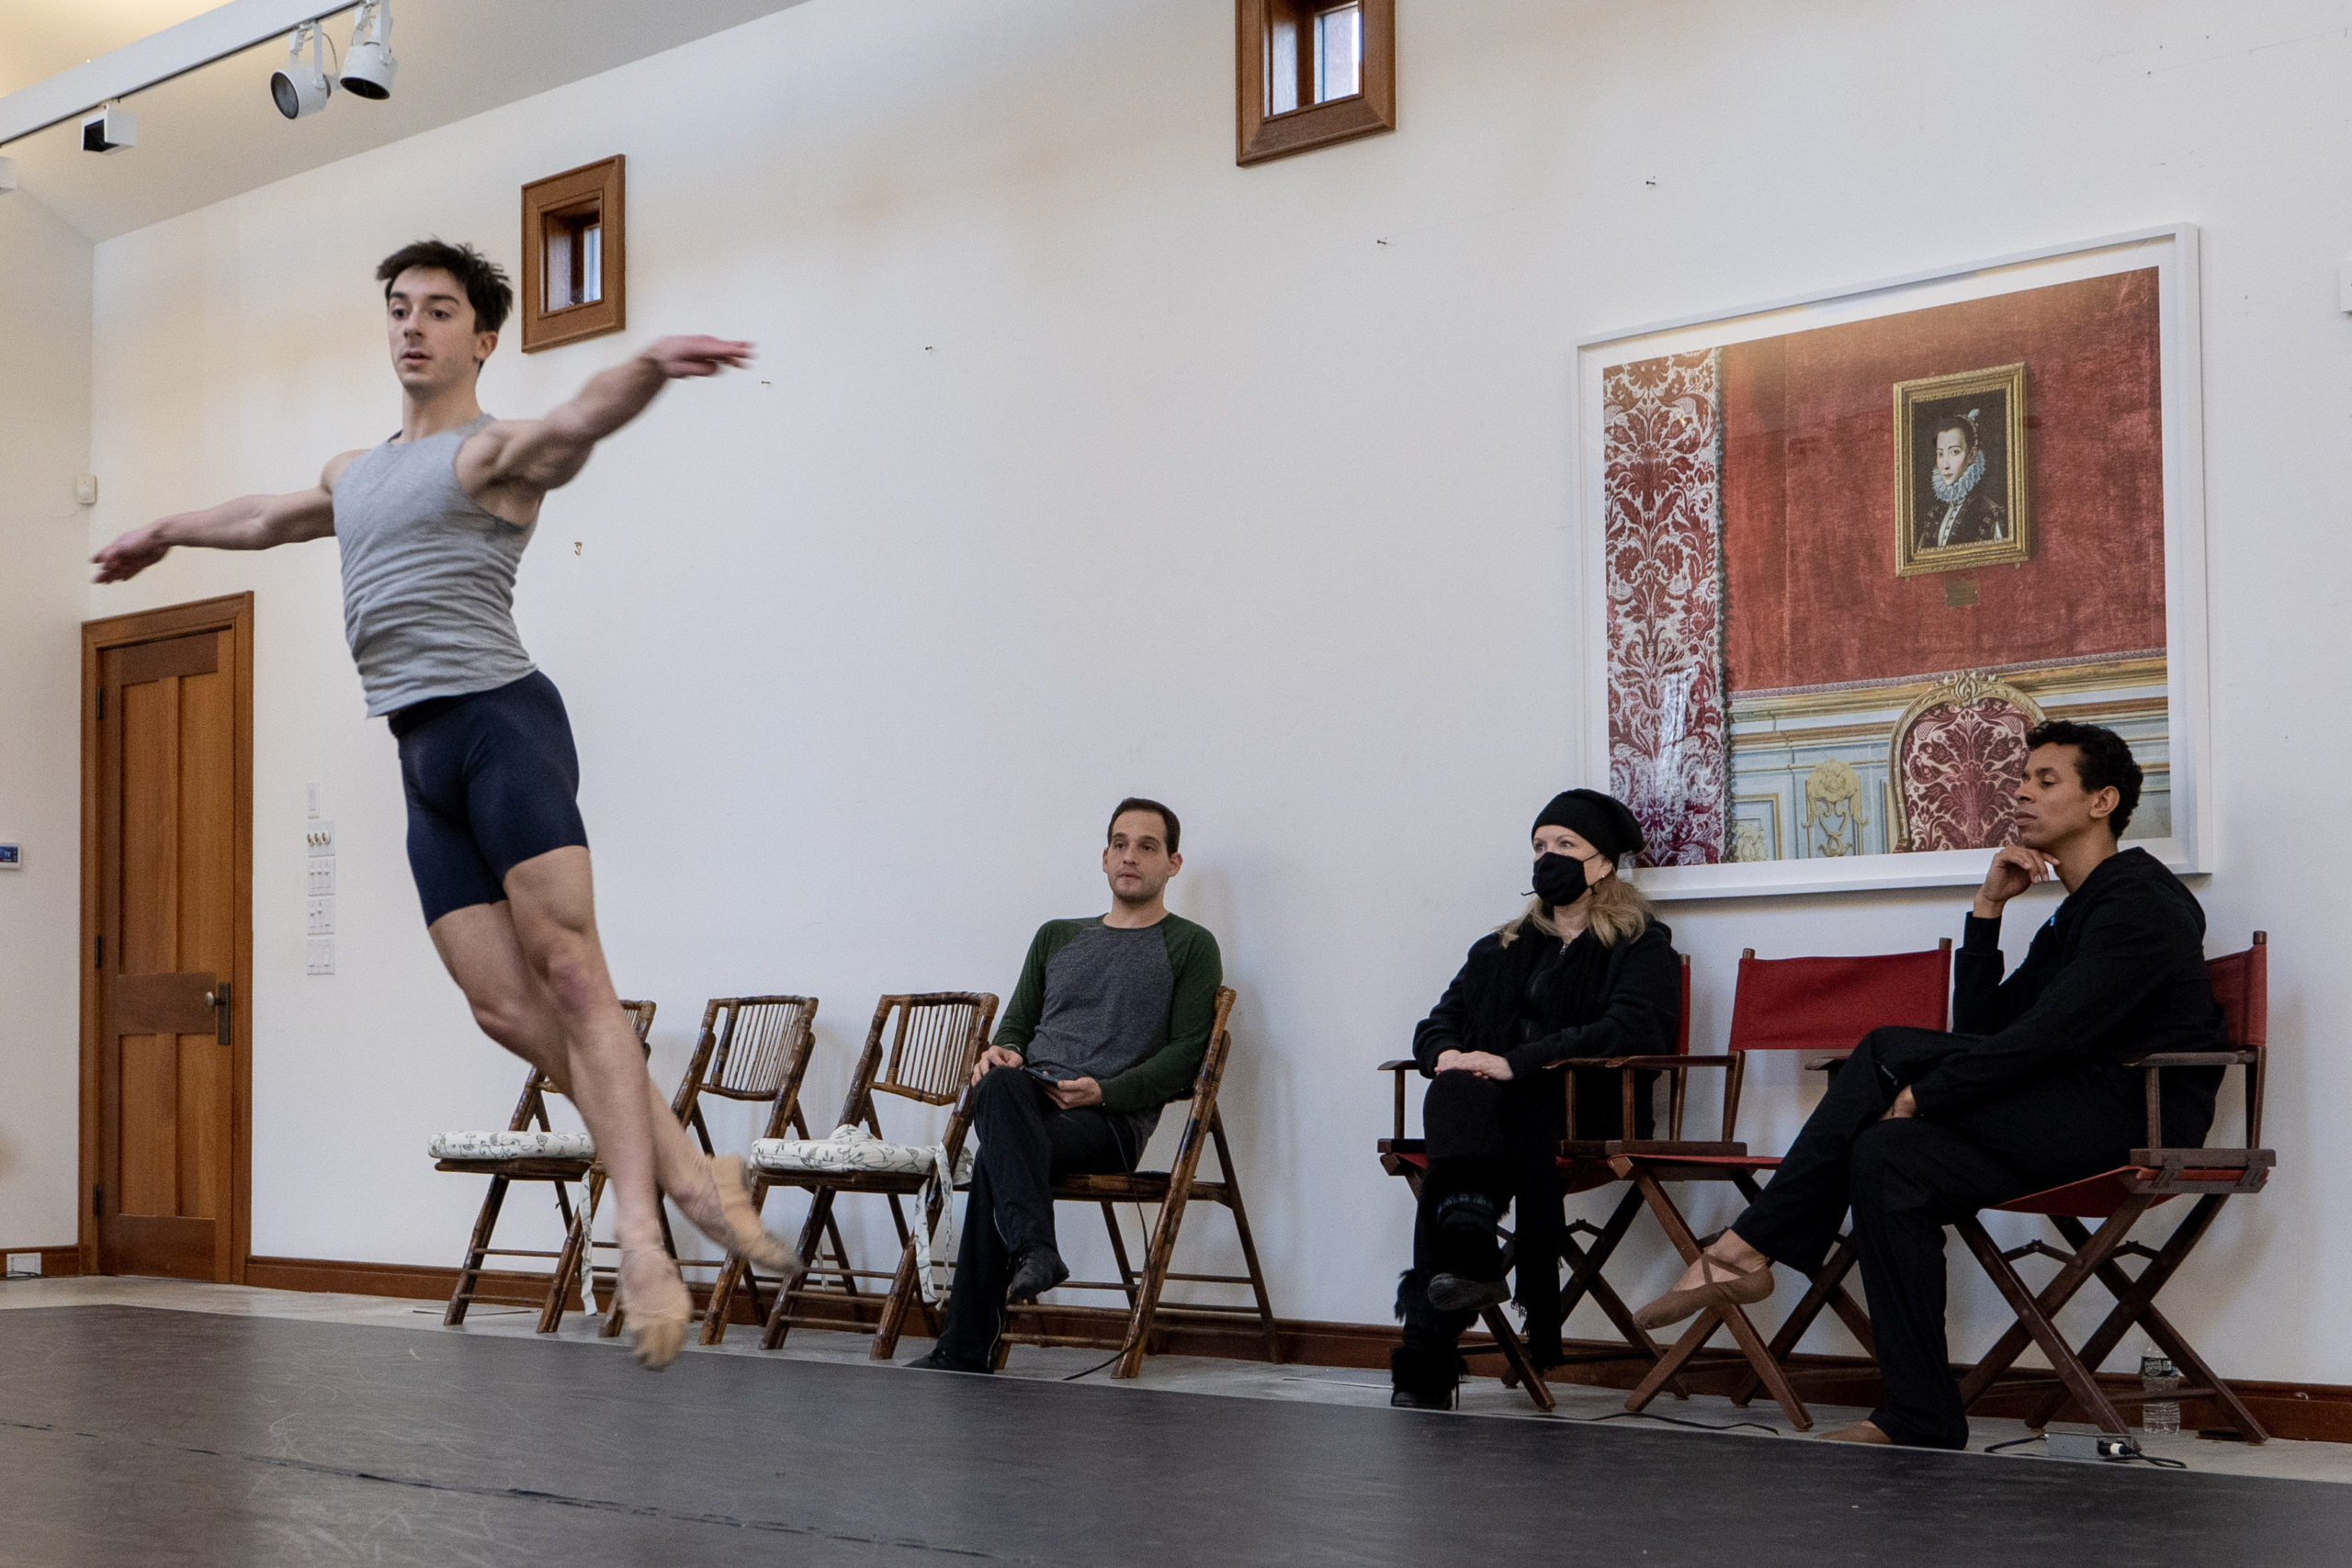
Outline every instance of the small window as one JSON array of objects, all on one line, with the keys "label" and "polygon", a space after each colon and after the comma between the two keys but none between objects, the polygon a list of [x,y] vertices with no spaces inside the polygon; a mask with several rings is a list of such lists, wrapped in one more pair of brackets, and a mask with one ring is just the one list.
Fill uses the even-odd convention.
[{"label": "small window", "polygon": [[1237,0],[1239,91],[1238,162],[1244,165],[1395,128],[1394,0]]},{"label": "small window", "polygon": [[529,353],[624,330],[623,158],[616,157],[537,181],[523,187],[523,352]]}]

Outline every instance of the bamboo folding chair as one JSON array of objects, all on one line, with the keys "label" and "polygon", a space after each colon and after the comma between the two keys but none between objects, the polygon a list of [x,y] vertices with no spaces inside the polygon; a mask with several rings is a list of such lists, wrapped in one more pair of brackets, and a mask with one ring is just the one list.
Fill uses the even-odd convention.
[{"label": "bamboo folding chair", "polygon": [[[1617,1149],[1724,1151],[1724,1144],[1688,1145],[1681,1141],[1689,1066],[1724,1064],[1725,1059],[1690,1057],[1690,959],[1681,954],[1679,964],[1680,1002],[1675,1053],[1670,1056],[1595,1059],[1563,1073],[1566,1137],[1557,1154],[1566,1199],[1623,1180],[1608,1160]],[[1561,1241],[1569,1276],[1563,1289],[1561,1321],[1565,1323],[1588,1295],[1600,1306],[1620,1336],[1622,1344],[1566,1351],[1562,1365],[1589,1365],[1634,1360],[1655,1367],[1663,1354],[1605,1277],[1605,1269],[1642,1207],[1641,1194],[1630,1186],[1607,1220],[1599,1226],[1579,1218],[1566,1225]],[[1668,1137],[1665,1140],[1586,1140],[1575,1138],[1577,1079],[1584,1073],[1612,1070],[1619,1074],[1622,1132],[1634,1128],[1642,1073],[1668,1072]],[[1493,1343],[1464,1348],[1464,1356],[1500,1355],[1504,1385],[1522,1387],[1539,1409],[1550,1412],[1556,1403],[1499,1304],[1484,1308],[1480,1318]],[[1428,1164],[1425,1140],[1407,1138],[1407,1078],[1418,1063],[1406,1058],[1381,1064],[1380,1070],[1395,1074],[1395,1135],[1378,1141],[1376,1150],[1384,1169],[1405,1179],[1417,1204]],[[1589,1248],[1578,1241],[1581,1236],[1592,1237]]]},{"label": "bamboo folding chair", "polygon": [[[776,1293],[764,1320],[763,1348],[778,1348],[793,1326],[858,1332],[866,1296],[858,1281],[889,1280],[874,1333],[876,1358],[886,1359],[899,1333],[923,1241],[937,1212],[927,1204],[910,1227],[901,1200],[921,1195],[930,1176],[920,1171],[761,1169],[769,1187],[788,1186],[810,1190],[811,1205],[800,1235],[797,1254],[805,1273]],[[958,1100],[993,1023],[999,998],[989,993],[935,993],[881,997],[848,1090],[838,1125],[863,1127],[881,1139],[876,1096],[885,1094],[951,1110],[943,1140],[951,1169],[961,1155],[969,1120]],[[895,1271],[858,1270],[842,1253],[833,1218],[835,1200],[842,1192],[885,1195],[902,1247]],[[820,1261],[819,1243],[830,1234],[834,1239],[836,1263]],[[935,1313],[925,1303],[924,1319],[936,1332]],[[828,1278],[839,1282],[831,1288],[816,1283]]]},{"label": "bamboo folding chair", "polygon": [[[1951,943],[1946,938],[1935,949],[1894,954],[1761,960],[1744,950],[1736,987],[1733,1021],[1724,1056],[1688,1058],[1691,1066],[1721,1064],[1727,1069],[1720,1144],[1665,1149],[1613,1148],[1609,1164],[1630,1181],[1688,1265],[1703,1248],[1668,1190],[1669,1185],[1729,1183],[1750,1203],[1761,1195],[1757,1177],[1778,1168],[1781,1156],[1751,1155],[1733,1141],[1748,1055],[1760,1050],[1811,1053],[1805,1066],[1834,1069],[1871,1030],[1888,1025],[1942,1030],[1949,1021]],[[1835,1313],[1868,1350],[1875,1352],[1868,1315],[1844,1285],[1857,1260],[1849,1234],[1841,1234],[1822,1267],[1810,1275],[1807,1292],[1768,1345],[1738,1305],[1705,1309],[1629,1395],[1625,1409],[1638,1413],[1700,1356],[1719,1328],[1728,1330],[1748,1371],[1732,1396],[1744,1406],[1759,1388],[1770,1392],[1799,1432],[1813,1425],[1786,1361],[1825,1306]]]},{"label": "bamboo folding chair", "polygon": [[[1123,1292],[1128,1304],[1124,1314],[1100,1309],[1010,1305],[997,1351],[997,1366],[1002,1367],[1012,1343],[1118,1349],[1114,1378],[1137,1377],[1156,1330],[1163,1323],[1187,1323],[1213,1335],[1257,1338],[1269,1362],[1282,1359],[1279,1336],[1218,1104],[1218,1096],[1232,1042],[1227,1023],[1237,994],[1228,987],[1217,991],[1209,1043],[1194,1079],[1186,1122],[1170,1170],[1114,1175],[1064,1175],[1052,1184],[1056,1201],[1099,1202],[1120,1275],[1119,1281],[1066,1281],[1055,1289]],[[1172,1256],[1188,1201],[1217,1202],[1231,1212],[1248,1273],[1236,1276],[1173,1272]],[[1123,1202],[1159,1204],[1158,1222],[1148,1229],[1148,1248],[1141,1272],[1132,1267],[1114,1205]],[[1162,1303],[1165,1287],[1170,1282],[1250,1286],[1255,1304]],[[1197,1177],[1205,1141],[1216,1148],[1220,1180],[1204,1182]],[[1105,1321],[1106,1333],[1076,1333],[1068,1320],[1081,1314]]]},{"label": "bamboo folding chair", "polygon": [[[2110,1434],[2129,1430],[2116,1407],[2147,1399],[2209,1399],[2220,1405],[2245,1441],[2260,1443],[2269,1435],[2249,1409],[2154,1303],[2210,1227],[2227,1197],[2262,1190],[2276,1162],[2275,1151],[2259,1147],[2267,1065],[2267,934],[2257,931],[2248,950],[2208,961],[2215,996],[2223,1012],[2227,1050],[2154,1054],[2124,1065],[2144,1071],[2149,1147],[2132,1151],[2130,1165],[1996,1206],[1996,1211],[2049,1216],[2072,1250],[2036,1241],[2004,1251],[1973,1215],[1958,1222],[1957,1229],[2016,1314],[2016,1322],[1962,1382],[1962,1400],[1969,1407],[1994,1392],[2038,1391],[2042,1394],[2027,1425],[2039,1430],[2071,1404]],[[2245,1144],[2241,1148],[2163,1148],[2161,1076],[2165,1069],[2233,1066],[2245,1067]],[[2185,1378],[2177,1393],[2111,1393],[2098,1385],[2096,1370],[2134,1325],[2167,1354]],[[2094,1278],[2109,1291],[2116,1304],[2077,1349],[2054,1326],[2058,1314]],[[2159,1248],[2126,1239],[2148,1210],[2191,1192],[2199,1201]],[[2059,1260],[2061,1271],[2038,1295],[2024,1284],[2012,1264],[2032,1253]],[[2052,1372],[2010,1375],[2010,1369],[2030,1340],[2048,1359]],[[2116,1261],[2126,1255],[2145,1260],[2135,1277]],[[2100,1221],[2095,1234],[2083,1222]]]},{"label": "bamboo folding chair", "polygon": [[[561,1093],[536,1066],[528,1070],[524,1089],[505,1131],[511,1140],[536,1131],[558,1145],[554,1152],[436,1158],[435,1170],[489,1176],[489,1182],[444,1319],[447,1325],[461,1325],[474,1302],[539,1306],[538,1333],[553,1333],[560,1322],[570,1292],[580,1283],[580,1256],[574,1245],[582,1216],[593,1208],[605,1179],[584,1134],[555,1134],[548,1115],[547,1097]],[[510,1187],[517,1181],[548,1183],[567,1237],[560,1250],[503,1248],[491,1245]],[[640,1045],[650,1054],[649,1034],[657,1006],[650,1000],[622,1000]],[[491,1258],[554,1259],[553,1271],[543,1276],[535,1270],[491,1270],[485,1266]],[[486,1282],[497,1288],[530,1290],[533,1295],[492,1294],[481,1288]],[[587,1201],[575,1205],[571,1190],[575,1183],[583,1189]]]}]

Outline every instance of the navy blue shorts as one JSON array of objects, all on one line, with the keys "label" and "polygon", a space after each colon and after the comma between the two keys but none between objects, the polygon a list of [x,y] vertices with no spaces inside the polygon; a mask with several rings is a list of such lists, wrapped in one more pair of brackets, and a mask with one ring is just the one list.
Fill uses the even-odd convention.
[{"label": "navy blue shorts", "polygon": [[427,926],[454,909],[504,900],[503,877],[518,863],[558,848],[588,843],[577,804],[578,760],[564,705],[552,681],[536,671],[504,686],[459,697],[427,700],[390,716],[398,744],[408,811],[407,850]]}]

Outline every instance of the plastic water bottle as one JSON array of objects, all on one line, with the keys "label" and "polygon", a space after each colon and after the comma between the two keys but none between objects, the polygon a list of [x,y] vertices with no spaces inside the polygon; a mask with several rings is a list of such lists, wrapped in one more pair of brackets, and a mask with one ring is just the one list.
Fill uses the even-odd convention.
[{"label": "plastic water bottle", "polygon": [[2170,1396],[2177,1393],[2182,1381],[2172,1360],[2151,1347],[2143,1354],[2140,1362],[2143,1391],[2148,1397],[2141,1406],[2141,1429],[2151,1435],[2177,1434],[2179,1430],[2180,1415],[2178,1403]]}]

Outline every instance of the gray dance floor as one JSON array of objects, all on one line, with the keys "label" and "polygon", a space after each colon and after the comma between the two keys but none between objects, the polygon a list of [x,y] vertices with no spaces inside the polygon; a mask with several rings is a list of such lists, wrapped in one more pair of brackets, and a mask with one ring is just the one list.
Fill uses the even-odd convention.
[{"label": "gray dance floor", "polygon": [[2319,1483],[1902,1452],[1582,1424],[1512,1421],[695,1354],[658,1377],[640,1372],[616,1348],[110,1306],[77,1306],[0,1314],[0,1563],[51,1565],[365,1563],[1054,1565],[1608,1563],[1668,1568],[1704,1564],[2130,1565],[2245,1561],[2273,1568],[2342,1562],[2352,1530],[2352,1488]]}]

